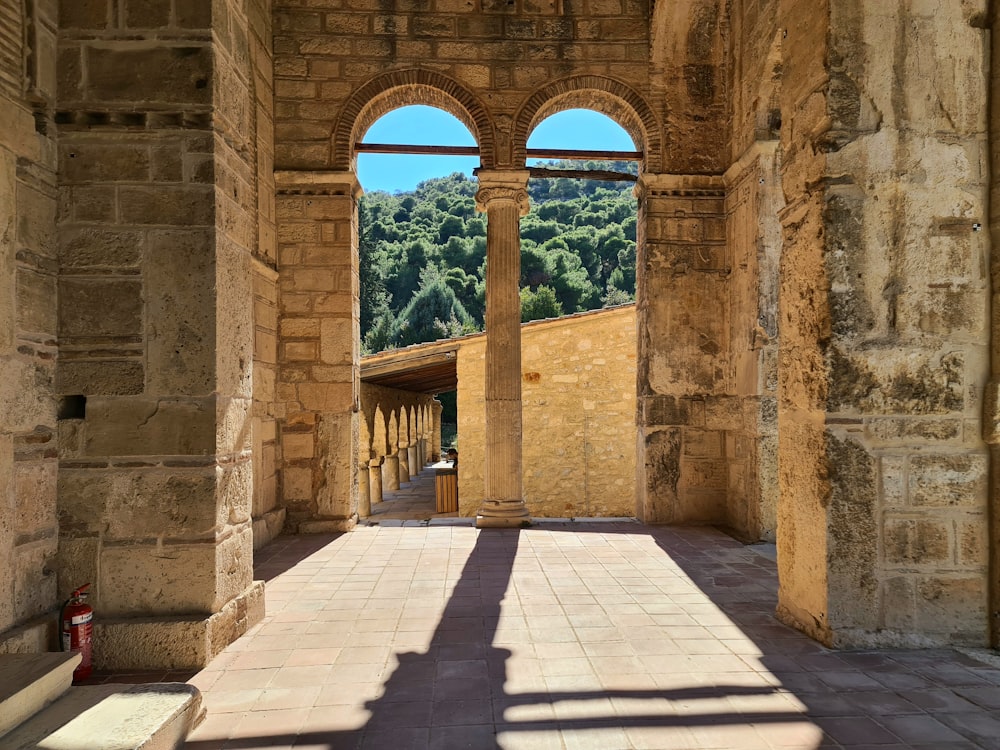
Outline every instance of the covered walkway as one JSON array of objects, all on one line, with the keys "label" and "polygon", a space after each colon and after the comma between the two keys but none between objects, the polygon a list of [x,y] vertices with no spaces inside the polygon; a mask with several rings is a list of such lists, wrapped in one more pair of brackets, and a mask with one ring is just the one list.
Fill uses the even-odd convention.
[{"label": "covered walkway", "polygon": [[367,524],[398,525],[407,522],[427,522],[432,519],[454,518],[458,516],[457,512],[445,513],[437,513],[435,509],[435,471],[430,464],[421,468],[420,472],[411,476],[410,481],[401,484],[399,490],[383,490],[383,502],[372,503],[370,518],[364,520]]},{"label": "covered walkway", "polygon": [[280,538],[259,555],[257,576],[268,580],[266,619],[190,680],[204,691],[209,716],[186,745],[191,750],[226,748],[387,748],[391,750],[483,748],[729,748],[1000,748],[1000,668],[983,661],[988,655],[935,650],[834,653],[773,620],[777,577],[770,557],[707,528],[654,528],[627,522],[547,523],[520,530],[476,530],[463,519],[443,519],[426,525],[368,526],[343,535]]}]

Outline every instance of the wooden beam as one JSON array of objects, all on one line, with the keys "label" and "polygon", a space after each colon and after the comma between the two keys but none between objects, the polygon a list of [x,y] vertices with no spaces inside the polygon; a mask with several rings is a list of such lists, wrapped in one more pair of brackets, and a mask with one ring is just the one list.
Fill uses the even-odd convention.
[{"label": "wooden beam", "polygon": [[438,146],[393,144],[355,143],[355,153],[370,153],[408,155],[429,155],[480,156],[480,151],[477,146],[466,147],[462,146]]},{"label": "wooden beam", "polygon": [[563,149],[537,149],[527,148],[527,158],[577,160],[620,161],[642,161],[644,154],[640,151],[610,151]]},{"label": "wooden beam", "polygon": [[560,177],[615,182],[637,182],[637,175],[622,172],[598,170],[551,169],[540,167],[527,167],[530,178],[556,178]]},{"label": "wooden beam", "polygon": [[[435,155],[468,156],[480,156],[480,149],[476,146],[451,146],[363,143],[355,143],[355,153]],[[529,149],[527,151],[527,159],[561,159],[611,161],[640,161],[643,157],[643,151],[609,151],[566,149]]]}]

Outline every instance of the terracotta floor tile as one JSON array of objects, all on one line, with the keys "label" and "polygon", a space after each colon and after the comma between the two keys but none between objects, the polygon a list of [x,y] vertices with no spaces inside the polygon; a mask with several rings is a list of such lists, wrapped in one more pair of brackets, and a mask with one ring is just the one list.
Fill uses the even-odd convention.
[{"label": "terracotta floor tile", "polygon": [[[478,531],[471,526],[369,526],[338,536],[281,538],[257,554],[267,587],[268,617],[191,679],[202,688],[209,717],[197,736],[212,744],[232,728],[247,736],[238,742],[312,748],[561,748],[741,748],[842,748],[930,746],[938,750],[994,747],[1000,724],[995,716],[999,673],[973,658],[943,648],[928,652],[832,652],[774,620],[776,582],[771,561],[710,529],[647,528],[635,523],[591,525],[539,524],[529,529]],[[406,490],[416,503],[419,480]]]}]

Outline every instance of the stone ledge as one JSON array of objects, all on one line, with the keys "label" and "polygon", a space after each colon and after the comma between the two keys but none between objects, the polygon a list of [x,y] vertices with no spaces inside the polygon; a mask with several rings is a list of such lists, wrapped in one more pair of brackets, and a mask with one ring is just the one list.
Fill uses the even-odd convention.
[{"label": "stone ledge", "polygon": [[257,551],[271,543],[283,531],[286,515],[286,508],[278,508],[253,519],[253,550]]},{"label": "stone ledge", "polygon": [[357,525],[358,519],[356,515],[346,519],[301,521],[298,525],[297,533],[302,534],[316,534],[345,532],[353,530]]},{"label": "stone ledge", "polygon": [[264,582],[256,581],[241,594],[224,606],[221,611],[203,619],[187,618],[142,618],[115,620],[94,620],[94,667],[101,671],[201,669],[228,645],[241,636],[264,617]]},{"label": "stone ledge", "polygon": [[74,670],[83,657],[78,653],[49,652],[36,654],[7,654],[0,657],[0,738],[57,699],[71,687]]},{"label": "stone ledge", "polygon": [[181,683],[162,683],[136,686],[118,684],[73,688],[63,697],[4,737],[3,747],[12,750],[34,750],[40,746],[50,750],[140,750],[173,750],[182,746],[187,736],[203,716],[200,692],[193,686]]},{"label": "stone ledge", "polygon": [[48,651],[53,648],[57,648],[57,630],[58,610],[47,614],[0,634],[0,654],[34,654]]}]

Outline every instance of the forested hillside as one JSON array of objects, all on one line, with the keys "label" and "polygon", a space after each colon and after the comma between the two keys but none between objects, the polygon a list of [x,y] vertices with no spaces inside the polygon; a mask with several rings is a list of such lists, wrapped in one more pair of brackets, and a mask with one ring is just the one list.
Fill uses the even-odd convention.
[{"label": "forested hillside", "polygon": [[[361,332],[364,351],[368,353],[482,330],[485,301],[486,216],[476,212],[474,196],[479,183],[459,172],[420,183],[415,191],[391,195],[382,191],[366,194],[361,201]],[[521,220],[521,296],[523,321],[553,317],[632,301],[635,289],[636,204],[631,183],[559,177],[529,180],[530,213]],[[541,166],[595,170],[634,171],[635,165],[619,162],[550,162]]]}]

